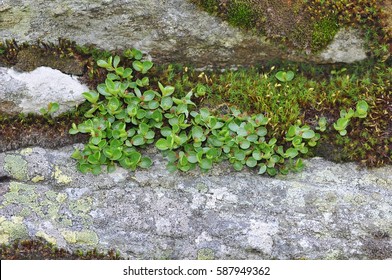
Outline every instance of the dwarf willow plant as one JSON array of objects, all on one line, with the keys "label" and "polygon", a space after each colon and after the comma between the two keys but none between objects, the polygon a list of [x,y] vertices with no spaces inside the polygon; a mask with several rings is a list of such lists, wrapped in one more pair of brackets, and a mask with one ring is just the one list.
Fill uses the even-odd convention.
[{"label": "dwarf willow plant", "polygon": [[348,133],[346,129],[350,122],[351,118],[355,117],[360,118],[364,118],[367,116],[367,112],[369,107],[366,101],[362,100],[357,103],[355,112],[351,107],[348,111],[347,111],[343,109],[343,110],[340,111],[340,117],[333,125],[334,129],[339,132],[340,136],[344,136]]},{"label": "dwarf willow plant", "polygon": [[[120,56],[110,57],[107,61],[101,60],[97,62],[99,67],[105,68],[108,72],[105,82],[98,85],[96,89],[82,94],[92,105],[85,115],[88,119],[79,125],[74,124],[68,133],[90,133],[90,139],[82,151],[76,149],[71,157],[78,160],[77,168],[83,173],[90,172],[97,174],[101,173],[102,166],[106,166],[108,172],[114,171],[116,162],[126,169],[134,170],[138,167],[147,168],[153,164],[149,157],[142,156],[140,149],[152,144],[168,159],[168,170],[173,171],[177,170],[188,171],[197,167],[206,171],[211,169],[214,164],[227,159],[238,172],[245,167],[258,168],[259,175],[266,173],[273,176],[279,173],[286,174],[291,170],[300,171],[304,166],[298,155],[308,153],[309,147],[314,147],[321,136],[309,127],[298,122],[289,127],[282,144],[275,138],[268,138],[267,126],[270,120],[262,114],[249,116],[234,107],[230,108],[230,113],[222,116],[215,116],[206,107],[196,111],[196,105],[192,100],[193,92],[191,91],[182,98],[173,97],[174,87],[158,84],[158,91],[149,88],[149,78],[144,76],[152,66],[151,61],[142,61],[142,52],[135,50],[126,50],[124,56],[133,60],[132,69],[120,66]],[[200,84],[196,89],[196,96],[204,96],[205,88]],[[325,123],[321,122],[321,131],[325,130]],[[138,73],[135,78],[134,71]]]}]

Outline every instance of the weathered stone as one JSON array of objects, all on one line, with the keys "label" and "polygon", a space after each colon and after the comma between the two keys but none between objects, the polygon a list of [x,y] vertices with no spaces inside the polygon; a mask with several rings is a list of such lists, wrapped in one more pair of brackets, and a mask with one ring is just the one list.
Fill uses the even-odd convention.
[{"label": "weathered stone", "polygon": [[35,147],[29,149],[0,153],[0,171],[4,169],[5,159],[9,165],[11,159],[22,158],[27,164],[24,178],[7,172],[8,180],[0,182],[2,193],[0,197],[0,242],[11,242],[14,233],[23,238],[40,236],[62,248],[73,250],[98,248],[100,250],[117,249],[124,257],[150,259],[354,259],[392,258],[392,166],[375,169],[362,169],[354,163],[336,164],[317,158],[307,160],[304,172],[274,178],[258,175],[250,170],[235,172],[225,163],[214,167],[213,172],[203,173],[197,170],[187,173],[176,172],[172,174],[165,169],[165,160],[152,149],[154,165],[148,170],[128,171],[118,167],[114,173],[101,175],[81,174],[75,169],[76,162],[70,158],[73,147],[52,150]]},{"label": "weathered stone", "polygon": [[57,102],[60,106],[58,111],[54,115],[69,111],[86,100],[81,94],[89,89],[80,83],[77,79],[61,72],[47,67],[40,67],[29,73],[20,73],[8,68],[0,68],[0,112],[9,114],[26,113],[36,113],[40,114],[40,109],[43,108],[47,109],[48,104],[52,102]]},{"label": "weathered stone", "polygon": [[329,46],[320,54],[320,57],[327,61],[333,62],[337,62],[352,63],[356,61],[363,60],[367,58],[366,52],[364,48],[365,41],[358,35],[358,31],[351,28],[346,28],[340,30],[335,36],[333,40]]},{"label": "weathered stone", "polygon": [[[324,60],[316,55],[305,56],[293,54],[291,50],[286,50],[277,44],[272,44],[265,38],[230,26],[225,22],[202,11],[186,0],[100,0],[96,1],[82,0],[68,0],[42,1],[22,0],[18,1],[10,0],[3,0],[0,12],[0,37],[4,39],[13,39],[32,42],[38,39],[55,42],[59,37],[68,38],[75,41],[80,45],[91,44],[109,50],[135,47],[149,54],[155,62],[169,62],[192,63],[198,66],[214,66],[247,65],[254,64],[278,57],[296,60],[306,60],[322,62]],[[364,59],[359,56],[356,60]],[[300,25],[297,30],[302,30]]]}]

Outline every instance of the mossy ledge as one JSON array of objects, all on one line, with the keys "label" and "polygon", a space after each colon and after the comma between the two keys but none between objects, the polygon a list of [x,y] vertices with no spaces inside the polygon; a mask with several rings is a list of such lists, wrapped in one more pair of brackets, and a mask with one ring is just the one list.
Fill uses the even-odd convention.
[{"label": "mossy ledge", "polygon": [[364,31],[368,37],[368,45],[376,55],[380,55],[380,50],[384,49],[384,55],[389,52],[385,48],[391,41],[390,35],[392,28],[384,18],[388,18],[387,12],[384,8],[382,1],[370,0],[363,1],[361,0],[351,1],[348,6],[344,0],[335,1],[329,0],[325,1],[315,0],[280,0],[274,1],[256,0],[188,0],[213,15],[220,17],[231,25],[251,31],[261,35],[267,35],[270,39],[282,42],[288,47],[298,50],[305,50],[317,53],[328,45],[341,27],[354,26]]},{"label": "mossy ledge", "polygon": [[[251,113],[262,112],[271,118],[272,136],[282,136],[285,129],[297,119],[314,127],[317,117],[325,116],[331,123],[337,119],[340,109],[353,107],[358,100],[363,99],[367,100],[371,108],[369,117],[363,121],[352,122],[347,138],[340,137],[334,130],[328,131],[318,147],[311,154],[320,155],[334,161],[358,161],[370,166],[378,166],[391,163],[391,89],[390,76],[391,58],[385,61],[371,60],[356,64],[315,65],[275,60],[252,67],[223,72],[219,69],[206,71],[198,70],[189,65],[157,65],[150,70],[150,85],[156,85],[158,81],[175,87],[175,97],[182,97],[191,90],[195,91],[202,89],[206,92],[205,96],[196,100],[198,107],[209,107],[213,110],[221,110],[230,105],[237,105],[241,110]],[[86,103],[74,111],[66,113],[54,119],[48,116],[28,115],[10,116],[0,113],[0,150],[4,151],[38,144],[44,147],[56,147],[87,140],[85,135],[69,135],[68,131],[72,122],[78,123],[82,122],[89,105]],[[117,54],[122,55],[121,51],[107,51],[89,47],[78,46],[73,42],[60,38],[58,44],[39,42],[35,45],[19,44],[14,41],[8,41],[1,44],[0,64],[11,66],[18,64],[23,67],[24,60],[17,60],[19,52],[39,49],[43,54],[50,53],[60,60],[65,57],[73,64],[83,65],[82,80],[92,88],[104,81],[106,73],[104,69],[97,67],[96,61]],[[295,79],[287,84],[279,84],[274,75],[279,70],[295,70]],[[274,93],[265,95],[267,91]]]}]

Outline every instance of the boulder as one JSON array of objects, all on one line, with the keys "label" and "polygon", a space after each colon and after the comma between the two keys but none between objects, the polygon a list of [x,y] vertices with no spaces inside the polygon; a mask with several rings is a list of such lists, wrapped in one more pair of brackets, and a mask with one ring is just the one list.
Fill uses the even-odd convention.
[{"label": "boulder", "polygon": [[49,103],[57,102],[59,105],[59,110],[53,114],[56,115],[62,113],[74,108],[78,105],[85,101],[82,93],[88,91],[88,87],[80,83],[77,78],[71,76],[63,73],[58,70],[52,69],[48,67],[40,67],[31,72],[17,72],[12,69],[0,67],[0,112],[8,114],[29,113],[36,113],[40,114],[40,109],[43,108],[47,109]]},{"label": "boulder", "polygon": [[[0,38],[7,39],[15,38],[19,42],[34,42],[38,39],[55,42],[59,37],[71,39],[81,45],[90,44],[109,50],[135,47],[149,54],[155,62],[166,62],[191,63],[197,66],[207,66],[226,67],[232,65],[250,65],[276,58],[322,62],[330,62],[330,57],[325,58],[317,54],[309,55],[294,53],[275,43],[271,43],[264,37],[235,28],[201,10],[187,0],[100,0],[96,1],[82,0],[56,0],[52,1],[36,0],[3,0],[0,9]],[[353,60],[363,60],[365,51],[362,45],[358,45],[361,55]],[[338,62],[343,61],[339,55],[331,60]],[[349,50],[350,43],[345,49]]]},{"label": "boulder", "polygon": [[301,173],[275,177],[261,176],[250,170],[235,172],[225,163],[214,167],[209,173],[202,173],[197,170],[187,173],[169,173],[165,168],[165,161],[155,149],[146,150],[155,163],[149,170],[138,169],[134,173],[118,167],[114,173],[97,175],[82,174],[76,170],[75,163],[70,157],[74,147],[69,146],[56,150],[34,147],[0,154],[0,243],[8,243],[17,238],[41,237],[60,247],[71,250],[96,248],[100,251],[115,249],[124,257],[135,259],[365,259],[384,259],[392,257],[392,166],[373,169],[362,169],[355,163],[337,164],[318,158],[306,160],[306,169]]},{"label": "boulder", "polygon": [[348,63],[352,63],[357,61],[366,59],[367,57],[366,53],[364,49],[365,41],[359,36],[358,31],[352,28],[345,28],[338,31],[333,40],[328,47],[319,54],[325,61],[329,61],[333,63],[340,62]]}]

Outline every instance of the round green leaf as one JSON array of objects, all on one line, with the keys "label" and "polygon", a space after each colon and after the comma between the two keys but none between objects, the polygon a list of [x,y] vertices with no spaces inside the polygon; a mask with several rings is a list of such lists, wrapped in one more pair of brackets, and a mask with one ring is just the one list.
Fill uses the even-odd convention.
[{"label": "round green leaf", "polygon": [[247,140],[243,140],[240,144],[240,147],[245,150],[249,148],[251,143]]},{"label": "round green leaf", "polygon": [[173,105],[173,101],[171,97],[170,96],[166,96],[162,98],[161,103],[160,105],[162,109],[166,111],[170,109]]},{"label": "round green leaf", "polygon": [[148,90],[144,92],[143,95],[143,101],[147,102],[153,100],[156,95],[156,92],[152,90]]},{"label": "round green leaf", "polygon": [[243,168],[243,164],[239,161],[235,161],[233,164],[233,168],[237,171],[241,171]]},{"label": "round green leaf", "polygon": [[236,160],[241,161],[245,159],[245,152],[241,150],[236,151],[234,154],[234,158],[235,156]]},{"label": "round green leaf", "polygon": [[203,158],[199,164],[199,166],[203,169],[204,169],[208,170],[212,168],[212,164],[213,164],[211,159],[204,158],[204,160]]},{"label": "round green leaf", "polygon": [[165,150],[169,149],[169,145],[166,139],[162,139],[162,138],[158,140],[155,145],[159,150]]},{"label": "round green leaf", "polygon": [[153,163],[151,159],[148,157],[142,157],[139,163],[139,166],[142,168],[149,168],[152,164]]},{"label": "round green leaf", "polygon": [[314,131],[312,130],[307,130],[303,132],[302,137],[305,139],[310,139],[314,137],[315,135]]},{"label": "round green leaf", "polygon": [[262,158],[262,153],[258,150],[254,150],[252,153],[252,157],[257,160],[261,160]]},{"label": "round green leaf", "polygon": [[152,100],[148,102],[148,108],[152,110],[154,110],[160,106],[158,105],[160,105],[158,101],[154,100]]},{"label": "round green leaf", "polygon": [[287,157],[291,158],[295,158],[298,154],[298,153],[297,149],[293,148],[289,148],[286,152]]},{"label": "round green leaf", "polygon": [[260,167],[258,174],[264,174],[266,172],[267,168],[268,167],[264,164],[261,164]]},{"label": "round green leaf", "polygon": [[267,168],[267,173],[271,176],[276,176],[277,174],[277,170],[274,168]]},{"label": "round green leaf", "polygon": [[132,139],[132,141],[133,145],[138,146],[145,144],[145,141],[143,136],[141,135],[135,135]]},{"label": "round green leaf", "polygon": [[255,167],[257,164],[257,160],[252,157],[249,157],[246,162],[246,165],[251,168]]},{"label": "round green leaf", "polygon": [[267,129],[264,127],[259,127],[256,132],[258,136],[262,137],[266,135],[267,133]]}]

